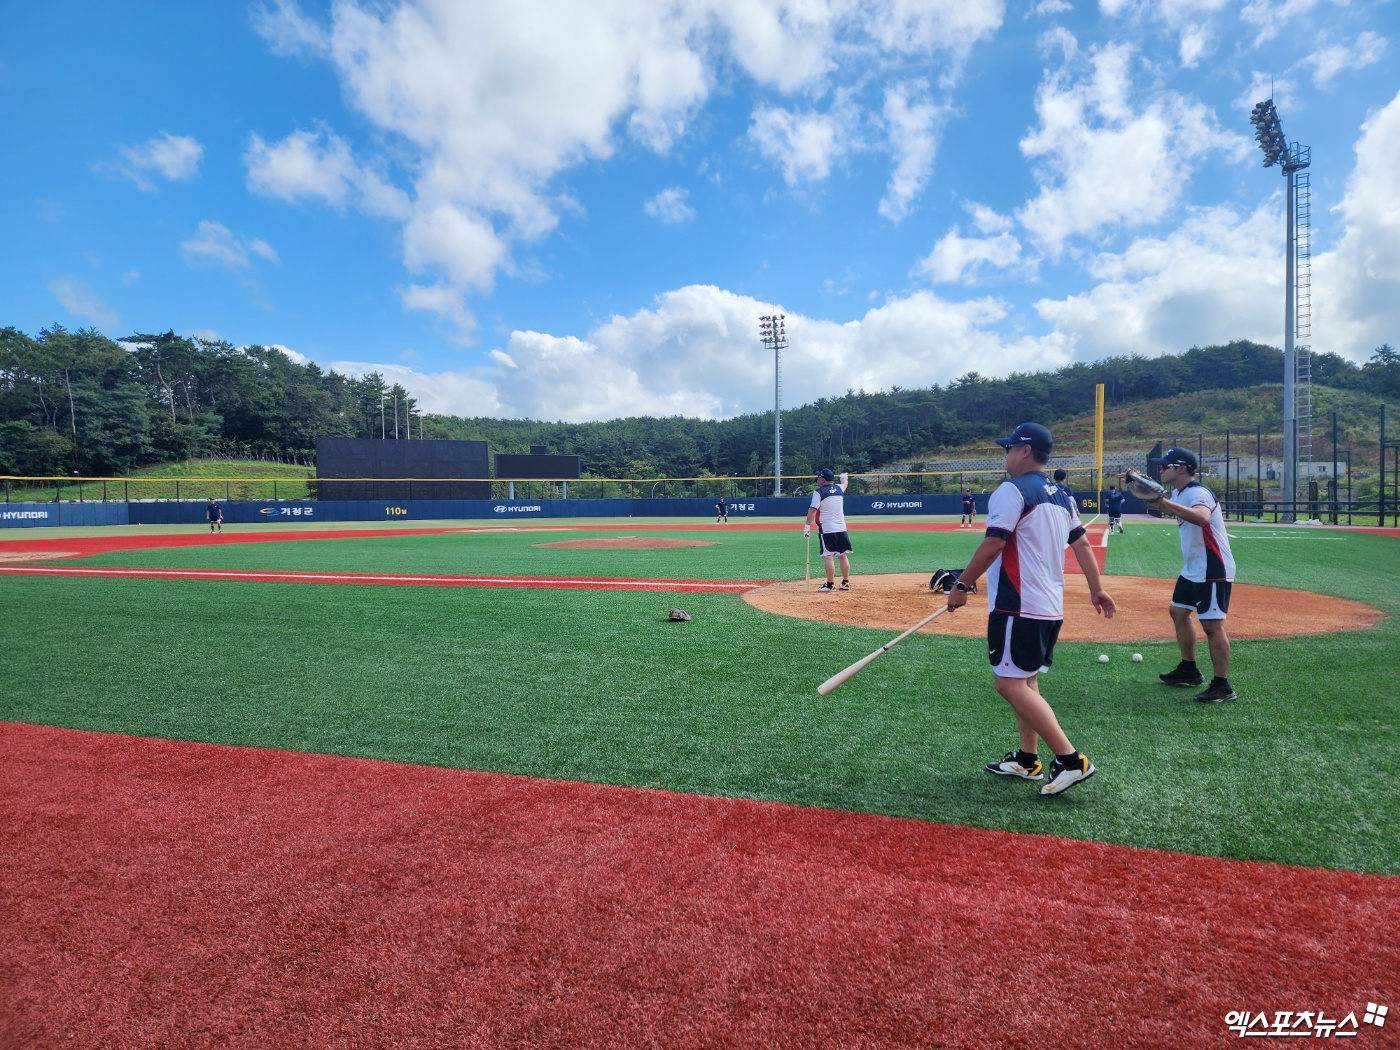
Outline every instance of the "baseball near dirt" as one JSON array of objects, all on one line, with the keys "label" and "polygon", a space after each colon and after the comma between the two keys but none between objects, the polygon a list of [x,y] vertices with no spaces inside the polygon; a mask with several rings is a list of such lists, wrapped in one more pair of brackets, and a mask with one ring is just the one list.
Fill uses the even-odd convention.
[{"label": "baseball near dirt", "polygon": [[1098,662],[1105,664],[1109,662],[1109,656],[1106,654],[1100,654],[1098,657]]},{"label": "baseball near dirt", "polygon": [[1142,653],[1134,653],[1132,656],[1132,661],[1135,663],[1141,663],[1143,659]]}]

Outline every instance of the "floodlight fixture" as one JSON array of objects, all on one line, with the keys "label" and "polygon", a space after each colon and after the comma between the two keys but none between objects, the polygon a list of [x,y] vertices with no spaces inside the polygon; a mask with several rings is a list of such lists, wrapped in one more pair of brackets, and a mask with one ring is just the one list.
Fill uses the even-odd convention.
[{"label": "floodlight fixture", "polygon": [[1287,181],[1285,312],[1284,379],[1284,458],[1280,493],[1285,503],[1284,520],[1293,520],[1293,502],[1296,497],[1298,434],[1295,337],[1300,326],[1297,299],[1297,209],[1299,173],[1310,166],[1310,148],[1299,143],[1288,142],[1272,97],[1256,104],[1249,118],[1256,131],[1256,137],[1264,156],[1264,168],[1279,166]]},{"label": "floodlight fixture", "polygon": [[760,338],[763,345],[774,351],[775,373],[775,406],[774,439],[775,454],[774,467],[774,497],[781,497],[781,433],[780,429],[781,387],[780,354],[789,344],[785,332],[785,313],[776,315],[761,315],[759,319]]}]

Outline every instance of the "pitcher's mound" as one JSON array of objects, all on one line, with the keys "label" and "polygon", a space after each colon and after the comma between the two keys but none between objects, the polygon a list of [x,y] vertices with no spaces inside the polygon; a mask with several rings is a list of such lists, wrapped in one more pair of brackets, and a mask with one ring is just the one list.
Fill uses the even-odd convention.
[{"label": "pitcher's mound", "polygon": [[[929,573],[854,576],[850,592],[819,593],[816,580],[807,591],[803,581],[783,582],[745,593],[742,599],[761,610],[788,616],[902,632],[945,603],[946,597],[928,590]],[[1119,608],[1112,620],[1097,616],[1089,602],[1086,577],[1077,574],[1065,576],[1064,624],[1059,637],[1065,641],[1131,642],[1175,639],[1168,609],[1175,580],[1124,576],[1104,577],[1104,586]],[[1365,628],[1384,618],[1382,611],[1358,602],[1307,592],[1235,583],[1227,623],[1231,639],[1280,637]],[[972,596],[966,608],[942,616],[923,628],[920,633],[981,637],[986,633],[986,597]]]},{"label": "pitcher's mound", "polygon": [[712,545],[718,545],[718,541],[704,541],[689,539],[662,538],[645,536],[624,536],[616,537],[594,538],[534,544],[535,547],[552,548],[591,549],[654,549]]},{"label": "pitcher's mound", "polygon": [[6,551],[0,550],[0,563],[23,562],[58,559],[78,556],[78,552],[66,551],[38,551],[26,550]]}]

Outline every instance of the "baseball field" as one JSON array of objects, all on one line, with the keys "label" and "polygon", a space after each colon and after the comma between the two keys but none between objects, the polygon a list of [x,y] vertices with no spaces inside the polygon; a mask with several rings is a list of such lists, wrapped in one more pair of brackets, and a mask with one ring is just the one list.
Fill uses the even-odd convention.
[{"label": "baseball field", "polygon": [[927,574],[964,564],[981,535],[942,521],[855,520],[852,592],[806,591],[806,543],[796,522],[584,522],[524,528],[410,527],[46,530],[0,536],[0,1046],[844,1046],[1220,1045],[1240,1014],[1353,1016],[1359,1044],[1384,1045],[1395,1029],[1361,1022],[1367,1005],[1399,1001],[1400,848],[1395,761],[1400,683],[1400,535],[1373,530],[1231,524],[1240,613],[1260,626],[1235,637],[1231,704],[1199,704],[1156,679],[1177,662],[1165,607],[1181,560],[1174,527],[1145,519],[1106,540],[1106,581],[1133,627],[1060,643],[1041,688],[1099,775],[1061,798],[981,771],[1016,742],[1012,715],[994,692],[974,608],[935,621],[825,698],[815,686],[899,633],[873,624],[869,594],[902,630],[938,607]]}]

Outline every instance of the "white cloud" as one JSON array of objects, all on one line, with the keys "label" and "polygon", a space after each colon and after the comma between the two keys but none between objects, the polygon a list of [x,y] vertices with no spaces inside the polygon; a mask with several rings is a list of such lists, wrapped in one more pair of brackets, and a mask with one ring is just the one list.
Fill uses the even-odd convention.
[{"label": "white cloud", "polygon": [[452,326],[454,341],[464,343],[469,341],[470,335],[476,325],[475,318],[466,305],[464,295],[456,289],[442,285],[411,285],[401,292],[400,298],[404,309],[424,311],[437,314]]},{"label": "white cloud", "polygon": [[1031,7],[1029,13],[1039,15],[1052,15],[1064,13],[1074,10],[1073,4],[1066,0],[1040,0]]},{"label": "white cloud", "polygon": [[1002,215],[991,208],[976,202],[966,201],[962,205],[971,217],[975,226],[981,233],[991,235],[1009,232],[1014,228],[1014,220],[1007,216]]},{"label": "white cloud", "polygon": [[984,267],[1001,270],[1022,267],[1021,244],[1014,236],[1005,232],[986,238],[964,238],[956,227],[935,244],[933,251],[916,265],[915,272],[922,273],[935,282],[946,283],[974,280]]},{"label": "white cloud", "polygon": [[1139,238],[1121,253],[1104,253],[1093,258],[1088,269],[1098,283],[1088,291],[1059,300],[1044,299],[1036,303],[1037,312],[1074,346],[1076,359],[1091,360],[1106,355],[1136,353],[1151,356],[1242,337],[1279,346],[1282,337],[1283,261],[1278,245],[1283,218],[1278,200],[1242,219],[1227,207],[1195,211],[1180,228],[1165,237]]},{"label": "white cloud", "polygon": [[205,148],[193,137],[175,136],[163,132],[140,146],[124,146],[119,148],[120,160],[103,162],[94,166],[96,170],[130,180],[143,192],[154,192],[157,188],[152,179],[157,176],[170,181],[184,181],[196,176]]},{"label": "white cloud", "polygon": [[299,131],[270,146],[257,134],[252,135],[244,158],[248,173],[246,186],[254,192],[292,202],[304,199],[317,200],[335,207],[342,207],[353,199],[359,208],[370,215],[405,219],[411,211],[408,195],[390,184],[379,175],[360,166],[354,159],[347,143],[328,129],[320,129],[315,133]]},{"label": "white cloud", "polygon": [[64,309],[74,316],[87,320],[102,328],[113,328],[120,324],[120,318],[117,312],[105,304],[84,281],[75,277],[65,276],[50,281],[47,287]]},{"label": "white cloud", "polygon": [[664,223],[674,224],[693,220],[696,216],[695,210],[688,202],[688,190],[683,187],[675,187],[662,190],[644,203],[643,209],[646,214]]},{"label": "white cloud", "polygon": [[1346,184],[1345,196],[1335,209],[1345,222],[1345,233],[1334,249],[1313,258],[1313,344],[1320,350],[1332,350],[1358,361],[1365,360],[1376,346],[1386,342],[1396,345],[1395,303],[1400,300],[1400,200],[1395,191],[1395,172],[1400,169],[1400,93],[1365,121],[1356,148],[1356,164]]},{"label": "white cloud", "polygon": [[[864,117],[842,92],[874,70],[897,68],[911,58],[936,59],[944,85],[955,78],[970,48],[993,34],[1004,16],[1003,0],[621,0],[598,5],[566,0],[407,0],[391,5],[365,0],[339,0],[322,19],[308,15],[292,0],[270,0],[253,10],[252,23],[275,52],[324,58],[334,66],[349,101],[395,158],[359,157],[329,129],[296,133],[276,143],[254,135],[247,156],[249,187],[271,196],[361,209],[403,220],[405,261],[410,269],[462,290],[489,288],[495,271],[512,269],[512,249],[551,233],[569,202],[552,181],[577,164],[608,160],[624,134],[652,151],[672,148],[720,79],[739,70],[763,90],[805,98],[798,106],[769,105],[755,113],[753,141],[780,165],[789,184],[825,178],[838,159],[857,146],[856,133]],[[927,118],[910,98],[896,145],[896,171],[886,208],[899,213],[923,184],[932,155]],[[403,193],[378,173],[392,169],[413,171],[412,189]],[[806,111],[811,99],[835,98],[825,112]]]},{"label": "white cloud", "polygon": [[1221,130],[1210,111],[1202,104],[1170,92],[1159,92],[1142,105],[1133,105],[1131,75],[1134,53],[1127,45],[1113,45],[1092,54],[1088,75],[1074,81],[1066,69],[1049,74],[1035,100],[1040,125],[1020,141],[1022,152],[1036,164],[1040,193],[1018,212],[1019,221],[1046,250],[1057,256],[1069,238],[1143,226],[1156,222],[1176,208],[1194,165],[1212,151],[1242,158],[1248,151],[1244,137]]},{"label": "white cloud", "polygon": [[921,85],[899,84],[886,89],[883,114],[891,152],[897,164],[878,207],[880,215],[897,223],[909,214],[913,202],[929,179],[938,147],[942,123],[948,111],[926,101]]},{"label": "white cloud", "polygon": [[323,54],[329,50],[329,34],[321,27],[303,15],[293,0],[274,0],[273,5],[261,4],[252,9],[251,15],[254,28],[271,46],[275,53],[284,55]]},{"label": "white cloud", "polygon": [[214,221],[206,220],[199,223],[195,235],[181,244],[182,252],[186,263],[192,267],[221,266],[232,269],[248,269],[251,265],[250,253],[275,264],[280,261],[276,252],[267,242],[259,238],[241,235]]},{"label": "white cloud", "polygon": [[1302,64],[1313,68],[1315,85],[1324,89],[1331,87],[1334,80],[1341,72],[1359,70],[1380,61],[1388,46],[1386,39],[1368,31],[1360,34],[1353,45],[1336,45],[1320,49],[1304,59]]},{"label": "white cloud", "polygon": [[785,183],[793,187],[802,182],[821,181],[829,176],[833,164],[858,147],[857,130],[858,113],[847,99],[839,99],[828,112],[796,113],[780,107],[762,106],[754,111],[748,134],[763,155],[781,166]]}]

